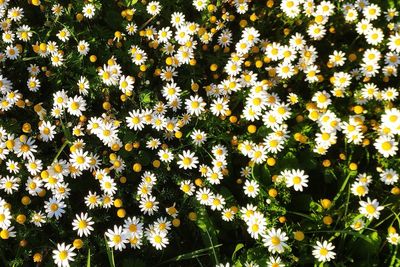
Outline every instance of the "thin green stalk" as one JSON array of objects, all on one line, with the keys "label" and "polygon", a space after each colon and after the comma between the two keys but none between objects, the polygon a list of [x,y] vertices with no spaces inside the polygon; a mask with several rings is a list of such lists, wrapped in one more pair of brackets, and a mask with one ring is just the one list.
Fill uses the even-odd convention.
[{"label": "thin green stalk", "polygon": [[206,232],[210,241],[213,253],[214,258],[217,265],[219,264],[219,262],[218,258],[216,254],[215,247],[212,241],[212,239],[207,229]]},{"label": "thin green stalk", "polygon": [[106,249],[107,255],[109,262],[110,267],[115,267],[115,262],[114,258],[113,249],[109,247],[106,236],[104,236],[104,238]]},{"label": "thin green stalk", "polygon": [[396,266],[394,265],[397,258],[397,253],[398,249],[399,248],[395,247],[395,250],[391,258],[390,264],[389,267]]},{"label": "thin green stalk", "polygon": [[306,218],[312,221],[315,220],[310,216],[302,213],[291,211],[286,211],[286,213],[295,215]]},{"label": "thin green stalk", "polygon": [[351,176],[351,172],[349,172],[349,173],[345,179],[338,193],[335,197],[332,202],[332,207],[335,203],[340,197],[343,191],[344,191],[347,184]]},{"label": "thin green stalk", "polygon": [[52,162],[53,163],[57,160],[60,155],[69,142],[70,141],[66,140],[58,151],[55,157]]},{"label": "thin green stalk", "polygon": [[149,19],[142,25],[141,26],[139,29],[139,32],[141,30],[149,24],[157,15],[152,16],[150,19]]},{"label": "thin green stalk", "polygon": [[87,262],[86,266],[89,267],[91,266],[91,255],[90,251],[91,252],[89,247],[88,251]]},{"label": "thin green stalk", "polygon": [[72,142],[72,136],[71,134],[65,126],[62,120],[63,119],[60,119],[60,123],[62,128],[62,130],[66,139],[70,142]]},{"label": "thin green stalk", "polygon": [[[389,219],[395,215],[393,214],[391,214],[384,219],[380,221],[378,222],[380,223],[378,223],[373,227],[376,228]],[[395,218],[394,220],[396,220]]]}]

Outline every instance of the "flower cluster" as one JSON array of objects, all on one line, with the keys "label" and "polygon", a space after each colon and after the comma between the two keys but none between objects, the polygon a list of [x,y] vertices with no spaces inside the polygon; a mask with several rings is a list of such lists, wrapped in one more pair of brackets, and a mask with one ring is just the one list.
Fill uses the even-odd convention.
[{"label": "flower cluster", "polygon": [[[1,251],[14,255],[14,246],[20,247],[12,263],[52,261],[58,266],[81,265],[95,261],[102,266],[115,258],[105,256],[113,251],[126,255],[135,251],[134,266],[139,254],[148,265],[155,265],[183,259],[193,250],[193,260],[204,253],[211,253],[206,265],[218,265],[220,261],[230,260],[239,266],[268,266],[303,265],[334,260],[345,266],[359,260],[362,265],[365,251],[381,265],[393,264],[399,244],[399,160],[400,110],[397,106],[400,86],[396,75],[400,61],[400,24],[394,3],[375,3],[365,0],[347,1],[275,0],[112,1],[87,0],[81,1],[29,0],[28,2],[0,0],[0,229],[0,259],[8,264]],[[232,246],[232,232],[246,246]]]}]

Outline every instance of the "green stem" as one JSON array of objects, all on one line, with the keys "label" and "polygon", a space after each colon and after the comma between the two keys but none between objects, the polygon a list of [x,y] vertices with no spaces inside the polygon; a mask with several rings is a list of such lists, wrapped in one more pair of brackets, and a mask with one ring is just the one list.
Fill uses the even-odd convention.
[{"label": "green stem", "polygon": [[390,265],[389,265],[390,267],[394,266],[396,265],[394,265],[397,258],[397,253],[398,249],[396,245],[395,250],[391,258]]},{"label": "green stem", "polygon": [[141,30],[149,24],[157,15],[155,15],[153,16],[144,23],[139,29],[139,32]]},{"label": "green stem", "polygon": [[62,130],[66,139],[71,143],[72,143],[72,136],[70,132],[68,131],[63,122],[61,118],[60,120],[60,124],[61,123]]},{"label": "green stem", "polygon": [[206,228],[206,232],[208,237],[211,244],[213,254],[215,261],[218,266],[219,263],[218,258],[216,254],[215,247],[213,243],[212,239],[207,229]]},{"label": "green stem", "polygon": [[69,142],[70,141],[66,140],[58,151],[55,157],[52,162],[53,163],[57,160],[61,153]]},{"label": "green stem", "polygon": [[[393,214],[390,215],[386,217],[386,218],[382,220],[373,227],[376,228],[389,219],[393,216],[395,215]],[[396,220],[396,219],[397,218],[393,219]]]},{"label": "green stem", "polygon": [[332,206],[334,206],[335,202],[339,199],[343,191],[344,191],[347,184],[351,176],[351,172],[350,172],[345,179],[338,193],[335,197],[332,202]]},{"label": "green stem", "polygon": [[286,211],[286,213],[295,215],[306,218],[312,221],[315,220],[310,216],[302,213],[291,211]]}]

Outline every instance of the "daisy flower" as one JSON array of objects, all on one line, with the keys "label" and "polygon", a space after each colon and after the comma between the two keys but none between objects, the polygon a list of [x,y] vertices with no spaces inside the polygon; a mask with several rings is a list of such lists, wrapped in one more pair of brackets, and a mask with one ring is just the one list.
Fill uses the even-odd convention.
[{"label": "daisy flower", "polygon": [[123,93],[128,94],[126,93],[131,93],[133,89],[133,85],[135,81],[131,76],[127,76],[123,75],[120,77],[119,84],[119,88]]},{"label": "daisy flower", "polygon": [[386,239],[389,243],[393,245],[397,245],[400,244],[400,237],[398,233],[389,233]]},{"label": "daisy flower", "polygon": [[272,254],[279,253],[283,253],[285,249],[285,248],[289,246],[285,243],[288,239],[288,238],[285,232],[278,228],[279,229],[271,228],[273,229],[268,229],[266,233],[263,237],[263,241],[264,245],[268,248],[268,251],[274,253]]},{"label": "daisy flower", "polygon": [[173,155],[171,151],[168,149],[163,149],[159,151],[158,154],[159,157],[162,162],[170,163],[173,159]]},{"label": "daisy flower", "polygon": [[222,215],[222,219],[225,221],[229,222],[233,220],[235,215],[235,213],[231,210],[233,209],[227,208],[225,209],[223,209],[221,213]]},{"label": "daisy flower", "polygon": [[259,212],[254,212],[249,218],[246,223],[247,225],[247,230],[249,234],[250,234],[252,238],[257,239],[265,232],[266,226],[266,220],[263,215]]},{"label": "daisy flower", "polygon": [[208,1],[209,0],[193,0],[192,5],[193,3],[193,5],[196,9],[198,11],[202,11],[207,7]]},{"label": "daisy flower", "polygon": [[34,224],[34,225],[38,227],[42,227],[42,223],[43,225],[46,221],[45,222],[46,217],[41,211],[37,212],[35,212],[37,211],[33,212],[30,222]]},{"label": "daisy flower", "polygon": [[246,181],[243,188],[244,190],[244,194],[249,197],[254,198],[258,195],[259,191],[259,184],[255,181],[246,180]]},{"label": "daisy flower", "polygon": [[126,248],[126,244],[129,242],[126,235],[124,234],[123,229],[121,226],[116,226],[115,224],[113,230],[109,228],[105,234],[108,239],[108,243],[109,247],[121,251]]},{"label": "daisy flower", "polygon": [[17,46],[9,45],[6,48],[6,57],[9,59],[14,60],[18,58],[19,56],[19,51]]},{"label": "daisy flower", "polygon": [[23,18],[24,14],[24,12],[22,8],[20,7],[13,7],[8,10],[8,16],[7,16],[11,21],[18,22]]},{"label": "daisy flower", "polygon": [[275,256],[270,256],[268,259],[267,263],[267,267],[284,267],[285,265],[282,261],[280,257],[279,256],[273,257]]},{"label": "daisy flower", "polygon": [[128,23],[128,24],[125,29],[126,29],[126,30],[129,36],[130,35],[134,35],[136,33],[137,29],[137,25],[133,23]]},{"label": "daisy flower", "polygon": [[363,183],[359,182],[356,182],[352,184],[351,189],[352,194],[356,196],[362,197],[368,194],[369,190],[367,186]]},{"label": "daisy flower", "polygon": [[84,6],[82,10],[84,18],[85,17],[90,19],[94,17],[95,13],[96,10],[94,5],[92,4],[88,4],[84,5]]},{"label": "daisy flower", "polygon": [[91,217],[88,217],[88,213],[81,213],[80,215],[76,214],[76,219],[74,219],[72,223],[73,229],[74,230],[78,232],[78,236],[82,237],[83,236],[89,236],[91,231],[95,230],[94,229],[92,226],[94,223]]},{"label": "daisy flower", "polygon": [[74,97],[70,97],[66,105],[68,109],[68,113],[70,113],[70,114],[78,117],[81,116],[83,111],[86,111],[86,102],[81,96],[77,96],[75,95]]},{"label": "daisy flower", "polygon": [[14,161],[9,159],[9,160],[6,161],[6,168],[10,174],[11,173],[15,174],[19,173],[20,167],[19,169],[18,163]]},{"label": "daisy flower", "polygon": [[214,100],[213,101],[210,107],[211,112],[216,116],[225,116],[229,109],[228,103],[230,102],[225,98],[223,98],[221,97]]},{"label": "daisy flower", "polygon": [[195,187],[193,183],[189,180],[185,180],[180,182],[180,190],[182,191],[189,196],[192,196],[195,190]]},{"label": "daisy flower", "polygon": [[63,28],[65,29],[60,30],[57,34],[56,36],[63,42],[64,42],[68,41],[71,34],[68,30],[69,29]]},{"label": "daisy flower", "polygon": [[381,154],[386,158],[396,155],[398,148],[398,142],[395,141],[392,137],[386,136],[379,136],[375,141],[374,145],[375,147],[378,151]]},{"label": "daisy flower", "polygon": [[211,209],[219,211],[223,209],[225,204],[226,204],[225,200],[221,195],[217,194],[213,196],[210,202]]},{"label": "daisy flower", "polygon": [[133,129],[136,131],[139,131],[143,129],[144,127],[144,122],[142,114],[139,110],[134,110],[130,112],[129,111],[129,116],[125,118],[127,123],[128,128]]},{"label": "daisy flower", "polygon": [[381,9],[378,5],[374,4],[368,4],[362,11],[362,12],[365,18],[371,21],[375,20],[379,17],[381,13]]},{"label": "daisy flower", "polygon": [[108,176],[106,176],[101,179],[100,184],[101,190],[105,192],[107,194],[113,195],[116,193],[117,189],[115,181],[110,177]]},{"label": "daisy flower", "polygon": [[78,149],[76,150],[70,154],[70,161],[74,168],[75,168],[81,171],[87,170],[89,167],[89,163],[90,159],[88,156],[88,152],[81,149]]},{"label": "daisy flower", "polygon": [[65,212],[66,205],[61,201],[58,199],[54,197],[52,198],[50,198],[49,201],[45,201],[45,203],[44,207],[47,213],[47,217],[50,218],[54,217],[58,220]]},{"label": "daisy flower", "polygon": [[33,92],[37,92],[40,88],[41,84],[39,80],[35,77],[30,77],[27,82],[27,86],[30,91]]},{"label": "daisy flower", "polygon": [[205,110],[206,103],[203,100],[203,98],[197,95],[195,96],[190,96],[190,98],[185,100],[186,109],[189,114],[192,115],[198,116],[204,112]]},{"label": "daisy flower", "polygon": [[169,239],[167,237],[167,233],[166,231],[152,230],[150,231],[149,231],[147,235],[147,239],[150,241],[151,245],[157,249],[157,250],[161,250],[166,247],[169,243]]},{"label": "daisy flower", "polygon": [[55,264],[59,267],[68,267],[70,266],[70,262],[74,261],[74,257],[77,254],[73,252],[74,248],[71,244],[65,245],[65,243],[60,243],[62,244],[57,244],[57,249],[53,250],[53,259]]},{"label": "daisy flower", "polygon": [[198,158],[199,157],[196,157],[194,152],[192,152],[189,150],[184,150],[183,153],[178,155],[179,161],[177,161],[178,167],[185,170],[187,169],[191,169],[196,168],[197,164],[199,163]]},{"label": "daisy flower", "polygon": [[40,137],[45,143],[54,139],[55,129],[56,127],[49,122],[47,121],[42,121],[42,122],[39,127]]},{"label": "daisy flower", "polygon": [[132,237],[141,237],[143,233],[143,223],[141,223],[139,218],[135,217],[129,217],[124,220],[124,232],[127,236]]},{"label": "daisy flower", "polygon": [[11,225],[11,221],[12,217],[9,209],[2,206],[0,206],[0,228],[7,228]]},{"label": "daisy flower", "polygon": [[303,170],[291,170],[285,178],[287,188],[288,187],[293,187],[295,191],[303,191],[304,186],[305,187],[308,187],[308,178],[309,176],[305,174]]},{"label": "daisy flower", "polygon": [[64,60],[63,55],[62,53],[58,52],[51,54],[51,62],[53,66],[58,67],[62,65]]},{"label": "daisy flower", "polygon": [[93,192],[89,191],[88,195],[84,198],[86,206],[90,209],[93,209],[101,205],[101,200],[99,196],[98,196],[96,192],[92,193]]},{"label": "daisy flower", "polygon": [[155,1],[152,1],[148,3],[146,8],[147,12],[151,15],[154,16],[158,15],[161,11],[161,6],[159,2]]},{"label": "daisy flower", "polygon": [[159,202],[157,202],[155,197],[153,196],[146,196],[142,198],[141,197],[139,208],[140,206],[141,211],[146,215],[146,214],[150,215],[150,216],[154,214],[154,212],[157,212],[159,208],[158,206]]},{"label": "daisy flower", "polygon": [[204,144],[207,138],[207,134],[203,131],[195,129],[194,130],[189,137],[191,137],[194,144],[198,146]]},{"label": "daisy flower", "polygon": [[387,185],[391,185],[395,184],[399,180],[399,176],[397,172],[394,170],[390,168],[389,168],[380,173],[380,180],[386,184]]},{"label": "daisy flower", "polygon": [[362,219],[358,219],[356,220],[351,224],[351,228],[355,230],[355,231],[359,231],[363,229],[365,224],[365,223]]},{"label": "daisy flower", "polygon": [[388,44],[387,44],[390,50],[390,51],[394,51],[399,53],[400,51],[400,35],[399,33],[395,33],[395,34],[389,36]]},{"label": "daisy flower", "polygon": [[202,188],[198,190],[196,194],[196,199],[201,203],[199,204],[206,205],[210,205],[211,202],[214,194],[213,194],[209,188]]},{"label": "daisy flower", "polygon": [[77,49],[80,55],[87,55],[90,49],[89,48],[89,43],[84,40],[83,40],[79,41],[79,42],[77,46]]},{"label": "daisy flower", "polygon": [[335,259],[336,253],[332,250],[336,247],[329,242],[325,240],[323,242],[317,241],[313,248],[312,254],[318,261],[323,262],[328,262],[334,259]]},{"label": "daisy flower", "polygon": [[364,215],[365,216],[369,219],[372,220],[373,218],[378,219],[379,219],[380,213],[380,211],[384,209],[384,207],[383,206],[379,206],[379,202],[375,199],[371,200],[370,198],[367,198],[367,201],[359,201],[360,206],[359,209],[360,214]]},{"label": "daisy flower", "polygon": [[379,28],[372,28],[366,32],[366,39],[367,43],[371,44],[372,45],[376,45],[380,44],[383,40],[384,39],[384,35],[383,31]]}]

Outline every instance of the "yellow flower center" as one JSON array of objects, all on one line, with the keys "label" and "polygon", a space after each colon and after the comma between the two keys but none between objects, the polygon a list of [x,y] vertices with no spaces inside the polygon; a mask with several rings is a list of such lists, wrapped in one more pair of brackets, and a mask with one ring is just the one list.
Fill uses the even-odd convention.
[{"label": "yellow flower center", "polygon": [[329,251],[325,248],[321,248],[320,251],[320,255],[325,256],[327,255]]},{"label": "yellow flower center", "polygon": [[80,156],[79,156],[76,158],[76,162],[79,164],[83,164],[85,161],[84,157]]},{"label": "yellow flower center", "polygon": [[153,203],[151,201],[147,201],[145,204],[145,206],[148,210],[149,209],[153,208]]},{"label": "yellow flower center", "polygon": [[54,203],[50,205],[50,210],[54,212],[58,210],[58,205],[55,203]]},{"label": "yellow flower center", "polygon": [[120,235],[116,235],[113,237],[113,241],[115,244],[119,244],[122,240],[121,236]]},{"label": "yellow flower center", "polygon": [[79,107],[79,103],[75,102],[72,102],[70,107],[71,107],[72,110],[76,110],[79,109],[80,105]]},{"label": "yellow flower center", "polygon": [[59,256],[60,259],[62,260],[66,260],[68,256],[68,252],[64,250],[62,251],[60,251]]},{"label": "yellow flower center", "polygon": [[376,207],[375,209],[374,205],[370,204],[369,203],[366,207],[366,209],[367,213],[372,214],[376,211]]},{"label": "yellow flower center", "polygon": [[182,161],[183,165],[190,165],[192,163],[192,159],[191,159],[187,157],[185,157]]},{"label": "yellow flower center", "polygon": [[382,149],[386,151],[390,150],[392,148],[392,144],[388,141],[386,141],[382,143]]},{"label": "yellow flower center", "polygon": [[365,190],[364,186],[359,186],[356,188],[356,192],[360,195],[364,195],[365,191]]},{"label": "yellow flower center", "polygon": [[26,152],[28,152],[30,148],[29,145],[25,144],[24,143],[21,147],[21,151]]},{"label": "yellow flower center", "polygon": [[162,242],[162,238],[158,235],[154,237],[154,238],[155,243],[159,243],[158,244]]},{"label": "yellow flower center", "polygon": [[136,232],[137,230],[137,226],[135,224],[131,224],[129,227],[129,231],[132,232]]},{"label": "yellow flower center", "polygon": [[273,236],[271,239],[271,243],[275,246],[279,245],[281,242],[280,238],[276,236]]},{"label": "yellow flower center", "polygon": [[86,221],[81,220],[80,222],[79,220],[78,227],[79,229],[83,229],[87,227],[87,225]]}]

